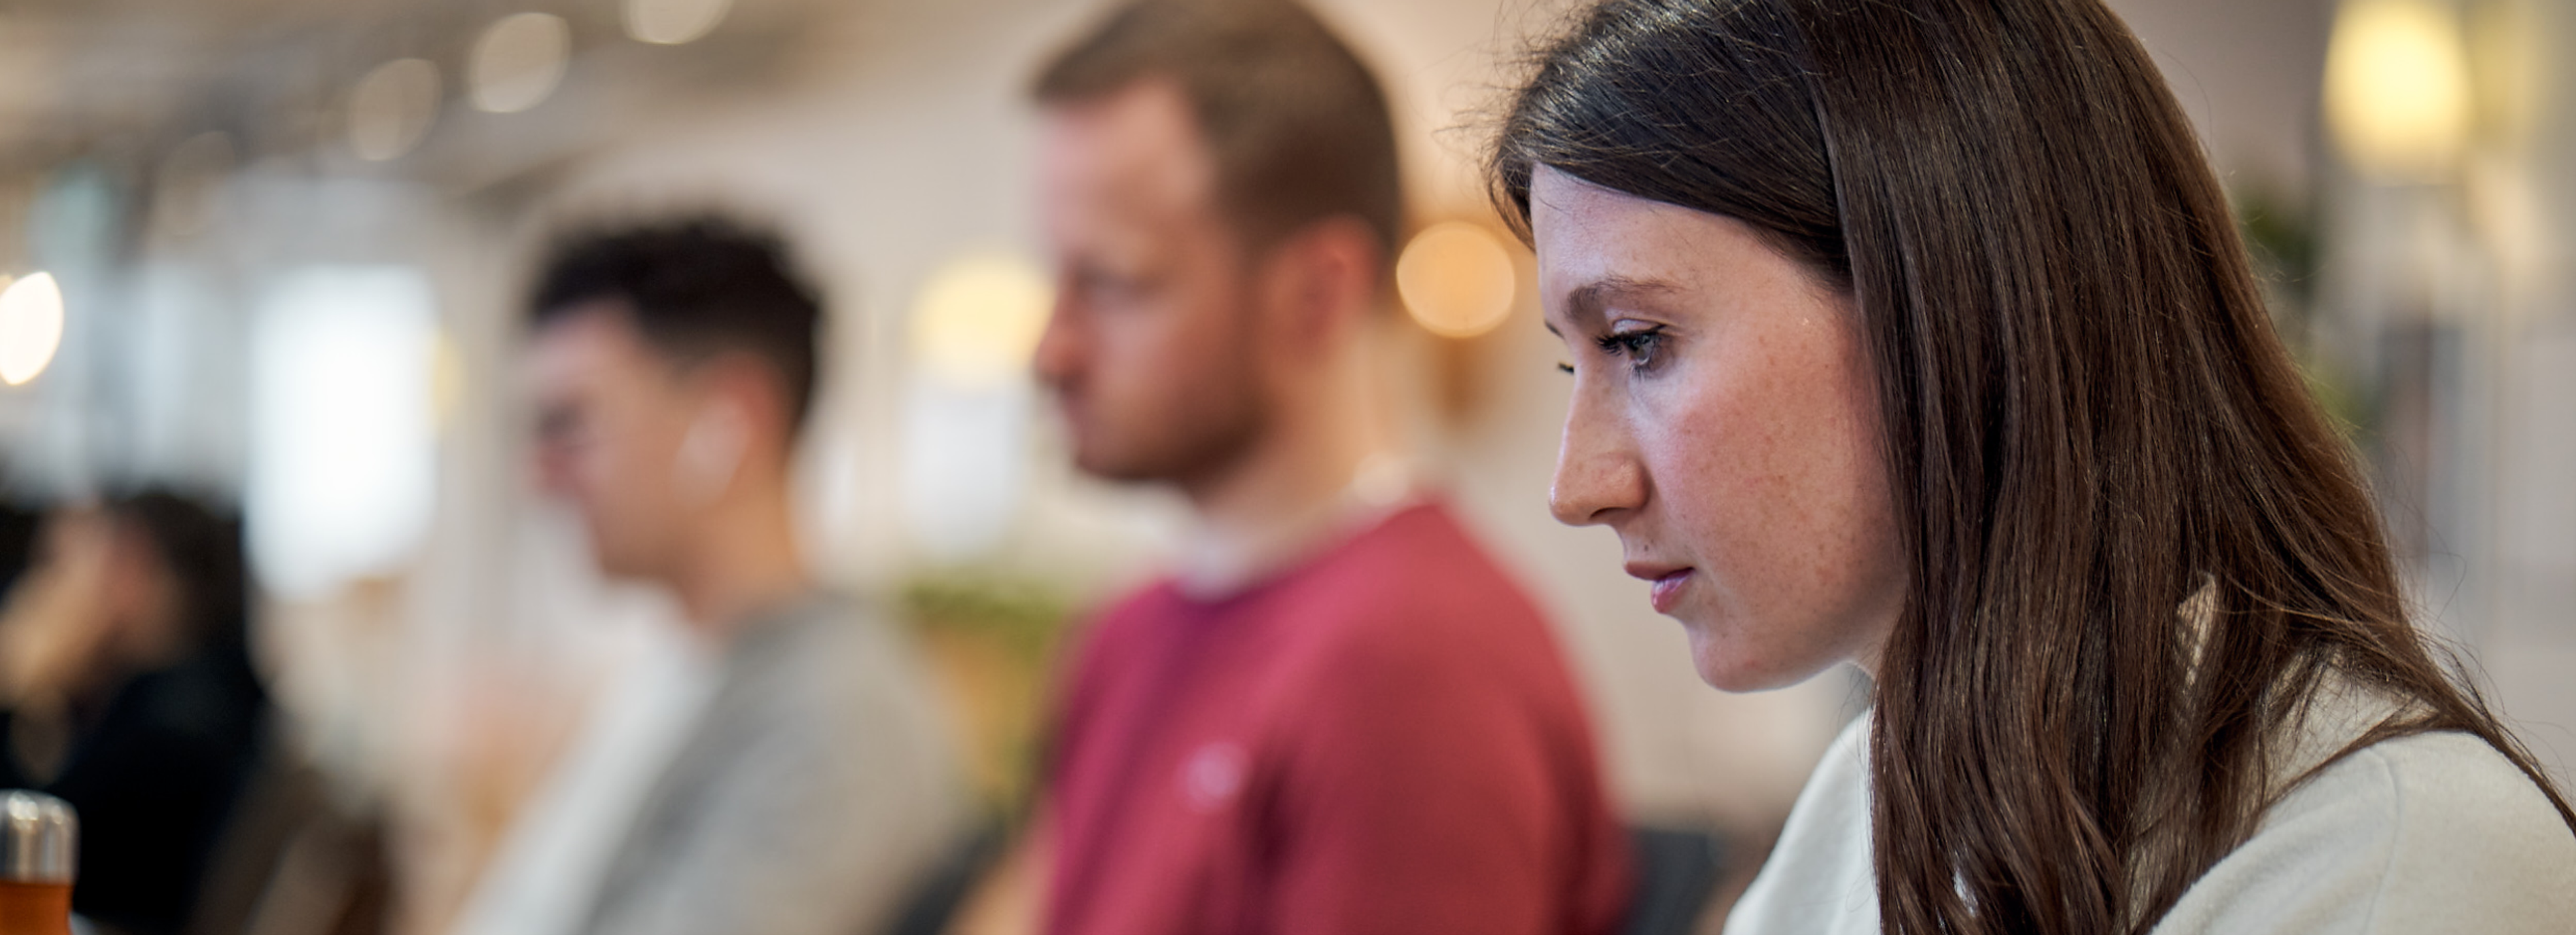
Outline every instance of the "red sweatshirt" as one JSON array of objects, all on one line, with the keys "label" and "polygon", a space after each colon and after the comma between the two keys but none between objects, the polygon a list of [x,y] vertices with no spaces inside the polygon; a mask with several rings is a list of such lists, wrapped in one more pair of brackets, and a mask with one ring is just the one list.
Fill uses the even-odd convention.
[{"label": "red sweatshirt", "polygon": [[1588,721],[1546,625],[1531,604],[1438,504],[1409,509],[1261,585],[1215,602],[1192,601],[1164,581],[1127,598],[1098,619],[1080,655],[1062,709],[1045,797],[1056,835],[1046,929],[1055,935],[1365,935],[1607,935],[1621,921],[1630,887],[1626,837],[1611,817]]}]

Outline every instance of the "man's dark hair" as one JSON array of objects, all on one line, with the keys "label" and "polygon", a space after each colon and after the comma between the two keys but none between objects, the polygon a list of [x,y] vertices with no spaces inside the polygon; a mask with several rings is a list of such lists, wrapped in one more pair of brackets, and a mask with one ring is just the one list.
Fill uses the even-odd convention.
[{"label": "man's dark hair", "polygon": [[814,394],[820,305],[816,292],[796,273],[783,244],[776,236],[718,217],[702,216],[603,231],[587,231],[560,240],[550,253],[530,299],[531,327],[540,330],[601,301],[614,302],[649,343],[680,365],[695,364],[722,352],[753,354],[775,370],[788,404],[789,429],[801,426]]},{"label": "man's dark hair", "polygon": [[1314,222],[1347,214],[1365,222],[1390,255],[1401,241],[1402,200],[1393,130],[1384,92],[1365,64],[1316,15],[1289,0],[1136,0],[1118,8],[1096,28],[1060,52],[1037,76],[1032,96],[1043,105],[1078,103],[1109,96],[1147,79],[1170,80],[1187,100],[1215,164],[1220,206],[1256,251]]}]

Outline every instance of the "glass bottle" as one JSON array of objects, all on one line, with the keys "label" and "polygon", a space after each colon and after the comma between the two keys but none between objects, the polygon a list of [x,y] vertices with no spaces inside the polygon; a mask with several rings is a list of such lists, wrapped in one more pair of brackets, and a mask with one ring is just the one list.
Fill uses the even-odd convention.
[{"label": "glass bottle", "polygon": [[71,889],[75,877],[78,822],[74,809],[60,798],[27,790],[0,791],[0,935],[70,935]]}]

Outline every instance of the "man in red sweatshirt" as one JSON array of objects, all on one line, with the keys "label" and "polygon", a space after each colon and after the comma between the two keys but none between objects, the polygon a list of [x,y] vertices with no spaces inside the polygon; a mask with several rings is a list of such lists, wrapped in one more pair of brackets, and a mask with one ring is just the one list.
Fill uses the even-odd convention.
[{"label": "man in red sweatshirt", "polygon": [[1039,193],[1060,292],[1036,365],[1060,402],[1078,467],[1101,478],[1172,485],[1194,506],[1198,527],[1172,573],[1102,612],[1084,639],[1062,700],[1042,807],[1046,931],[1060,935],[1209,935],[1215,933],[1606,935],[1618,926],[1630,888],[1625,837],[1611,817],[1587,717],[1544,619],[1436,498],[1417,489],[1396,457],[1370,359],[1402,213],[1397,158],[1385,99],[1366,67],[1312,13],[1284,0],[1144,0],[1122,7],[1046,66],[1034,89],[1043,114]]}]

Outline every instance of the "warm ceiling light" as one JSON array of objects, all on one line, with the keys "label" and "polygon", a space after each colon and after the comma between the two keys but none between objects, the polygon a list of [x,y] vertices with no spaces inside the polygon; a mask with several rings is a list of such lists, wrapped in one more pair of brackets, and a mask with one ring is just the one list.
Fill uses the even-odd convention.
[{"label": "warm ceiling light", "polygon": [[384,63],[363,78],[350,98],[348,133],[352,148],[361,158],[376,162],[394,159],[412,150],[426,135],[436,115],[440,97],[440,79],[435,65],[424,59],[408,58]]},{"label": "warm ceiling light", "polygon": [[474,44],[467,71],[472,102],[477,109],[495,113],[515,113],[535,107],[555,90],[565,75],[570,51],[570,28],[563,18],[546,13],[528,12],[505,17],[489,25]]},{"label": "warm ceiling light", "polygon": [[40,272],[8,283],[0,293],[0,381],[12,386],[25,384],[40,375],[55,357],[64,333],[64,303],[59,287],[51,273]]},{"label": "warm ceiling light", "polygon": [[625,25],[629,35],[640,41],[657,44],[679,44],[689,42],[704,36],[720,23],[729,10],[732,0],[624,0],[623,7]]},{"label": "warm ceiling light", "polygon": [[1518,276],[1510,252],[1488,227],[1461,221],[1438,223],[1416,235],[1404,250],[1395,268],[1399,295],[1414,319],[1427,329],[1446,338],[1470,338],[1492,330],[1508,317],[1516,297]]},{"label": "warm ceiling light", "polygon": [[912,352],[923,373],[942,383],[972,388],[1003,386],[1025,375],[1053,304],[1053,288],[1045,272],[1027,260],[1010,254],[980,254],[960,257],[943,264],[923,285],[911,317]]},{"label": "warm ceiling light", "polygon": [[2469,139],[2472,107],[2468,65],[2458,25],[2447,8],[2422,0],[2353,0],[2344,5],[2334,27],[2327,61],[2324,93],[2327,121],[2347,157],[2363,172],[2381,177],[2423,179],[2442,177],[2456,164]]}]

